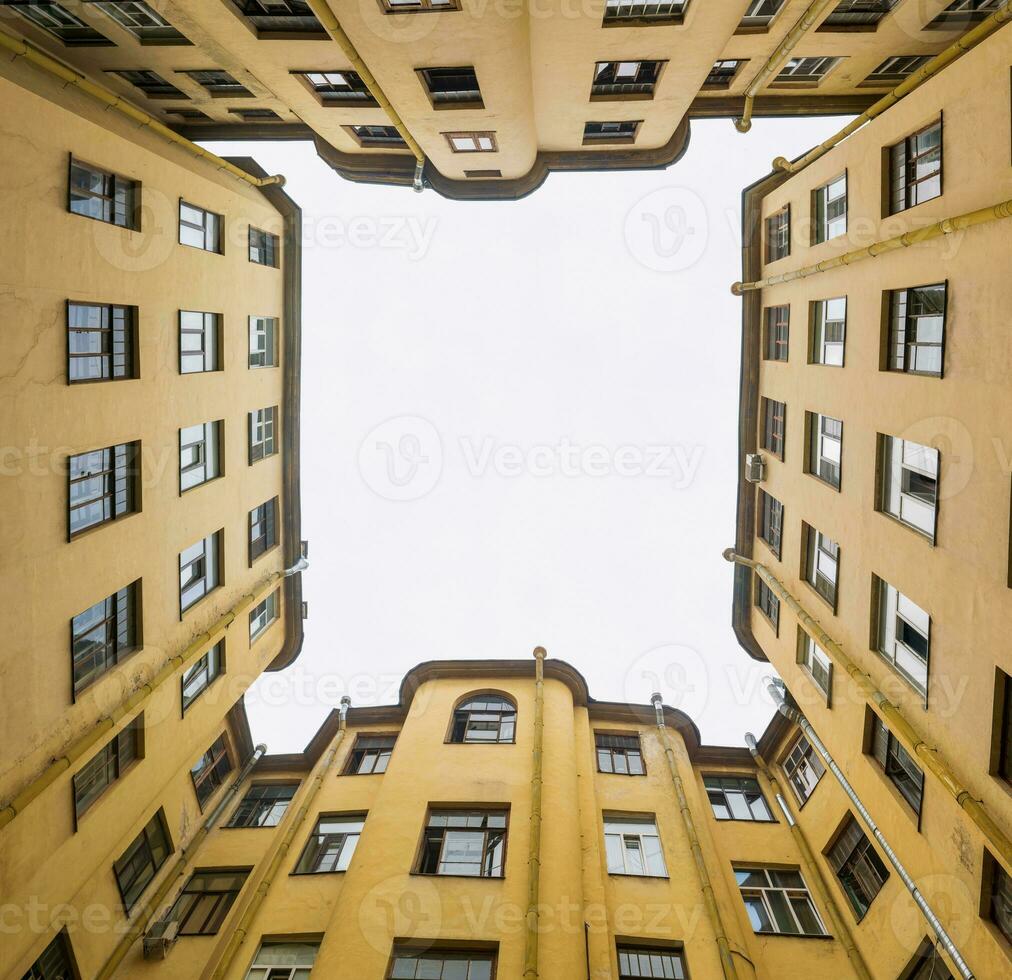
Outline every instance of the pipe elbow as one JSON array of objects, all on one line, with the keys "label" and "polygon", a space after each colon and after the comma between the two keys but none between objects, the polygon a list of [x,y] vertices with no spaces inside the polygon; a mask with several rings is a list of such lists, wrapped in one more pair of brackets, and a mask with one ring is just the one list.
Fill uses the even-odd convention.
[{"label": "pipe elbow", "polygon": [[743,295],[744,291],[743,284],[740,280],[731,285],[730,289],[733,295],[738,296]]},{"label": "pipe elbow", "polygon": [[733,119],[733,123],[737,131],[741,133],[748,133],[752,127],[751,120],[743,117],[737,117]]},{"label": "pipe elbow", "polygon": [[789,160],[788,160],[783,156],[778,156],[773,160],[772,165],[773,169],[779,171],[788,172],[788,173],[793,171],[793,167]]}]

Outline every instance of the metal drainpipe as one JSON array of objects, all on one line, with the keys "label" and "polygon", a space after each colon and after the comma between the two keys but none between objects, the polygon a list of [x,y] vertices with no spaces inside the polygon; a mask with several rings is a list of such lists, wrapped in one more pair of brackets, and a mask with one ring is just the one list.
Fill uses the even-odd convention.
[{"label": "metal drainpipe", "polygon": [[738,980],[739,976],[731,951],[729,942],[703,855],[698,836],[668,734],[664,717],[661,693],[655,693],[650,697],[655,709],[656,724],[667,761],[685,831],[687,835],[704,898],[704,902],[716,939],[724,980]]},{"label": "metal drainpipe", "polygon": [[181,147],[190,153],[214,164],[219,170],[223,170],[253,186],[284,185],[285,179],[281,174],[259,178],[247,173],[240,168],[181,136],[147,113],[136,107],[110,90],[62,64],[26,42],[0,30],[0,47],[12,52],[15,58],[21,57],[35,66],[55,76],[94,99],[119,112],[167,140]]},{"label": "metal drainpipe", "polygon": [[774,169],[795,173],[803,169],[823,155],[869,121],[876,117],[975,46],[1012,18],[1011,0],[1004,0],[1001,6],[986,19],[962,36],[953,44],[938,54],[901,82],[898,86],[875,103],[831,137],[811,150],[796,161],[792,162],[781,156],[772,161]]},{"label": "metal drainpipe", "polygon": [[539,912],[538,908],[540,884],[543,764],[544,702],[544,681],[543,664],[547,654],[545,648],[539,646],[534,650],[535,664],[535,700],[533,762],[531,782],[531,806],[528,860],[528,904],[525,919],[525,949],[523,977],[527,980],[539,980]]},{"label": "metal drainpipe", "polygon": [[147,682],[112,709],[83,734],[74,740],[0,811],[0,830],[8,825],[65,772],[72,768],[76,762],[100,741],[120,720],[145,703],[155,690],[215,641],[240,614],[254,605],[275,588],[283,576],[281,572],[274,572],[255,591],[244,596],[207,631],[195,638],[178,654],[170,658]]},{"label": "metal drainpipe", "polygon": [[897,735],[911,754],[920,759],[966,813],[991,844],[997,857],[1007,866],[1012,867],[1012,843],[983,806],[960,780],[939,751],[927,742],[901,712],[875,685],[871,677],[849,658],[840,645],[836,643],[776,577],[762,564],[737,554],[732,548],[723,553],[726,560],[751,568],[795,614],[802,629],[817,642],[824,651],[855,683],[868,702],[887,722],[893,734]]},{"label": "metal drainpipe", "polygon": [[795,47],[804,37],[812,27],[826,8],[839,0],[814,0],[791,30],[787,34],[746,89],[743,113],[741,117],[734,119],[735,128],[743,134],[751,129],[751,118],[754,98],[758,92],[781,66]]},{"label": "metal drainpipe", "polygon": [[828,888],[803,831],[797,823],[785,797],[774,774],[760,754],[755,736],[750,732],[745,734],[745,742],[757,767],[773,788],[779,806],[798,847],[810,879],[829,913],[837,937],[843,946],[859,980],[872,980],[872,977],[832,894]]},{"label": "metal drainpipe", "polygon": [[189,862],[222,815],[256,764],[267,751],[266,745],[262,743],[257,745],[253,753],[189,843],[182,848],[175,864],[149,899],[135,921],[131,925],[97,975],[95,980],[106,980],[112,976],[135,941],[142,935],[154,912],[177,881],[184,873]]},{"label": "metal drainpipe", "polygon": [[341,700],[338,730],[326,755],[321,762],[304,799],[288,826],[268,864],[267,869],[245,908],[233,927],[227,943],[219,956],[218,963],[207,980],[219,980],[226,975],[248,935],[250,927],[266,896],[274,879],[335,760],[346,730],[347,713],[351,698],[344,696]]},{"label": "metal drainpipe", "polygon": [[823,758],[865,824],[878,842],[935,934],[964,980],[974,980],[974,974],[966,963],[955,944],[933,911],[853,788],[804,715],[795,707],[787,703],[776,683],[770,680],[767,689],[774,701],[779,712],[799,726],[810,743]]}]

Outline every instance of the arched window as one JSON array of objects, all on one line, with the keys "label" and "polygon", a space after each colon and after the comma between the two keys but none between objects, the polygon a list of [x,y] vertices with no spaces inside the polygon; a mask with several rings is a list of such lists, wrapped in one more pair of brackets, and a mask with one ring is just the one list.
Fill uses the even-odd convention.
[{"label": "arched window", "polygon": [[515,734],[516,706],[512,701],[504,696],[496,694],[480,694],[468,697],[458,705],[454,712],[450,741],[456,743],[513,743]]}]

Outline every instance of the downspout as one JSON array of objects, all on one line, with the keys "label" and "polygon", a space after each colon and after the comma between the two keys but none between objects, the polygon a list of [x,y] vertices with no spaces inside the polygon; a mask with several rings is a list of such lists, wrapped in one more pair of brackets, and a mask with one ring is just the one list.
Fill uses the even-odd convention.
[{"label": "downspout", "polygon": [[937,749],[929,745],[902,713],[875,685],[871,677],[849,658],[840,645],[836,643],[773,574],[760,563],[739,555],[732,549],[727,549],[723,556],[729,561],[751,568],[795,614],[801,627],[854,682],[865,699],[887,723],[889,728],[941,783],[987,839],[1001,861],[1007,866],[1012,866],[1012,843],[986,810],[981,802],[974,798]]},{"label": "downspout", "polygon": [[182,848],[175,864],[145,904],[144,908],[120,941],[100,971],[96,975],[95,980],[107,980],[113,975],[134,942],[142,935],[154,912],[161,904],[167,894],[184,873],[189,862],[232,801],[237,792],[249,776],[253,768],[267,751],[267,746],[261,743],[256,748],[218,803],[186,846]]},{"label": "downspout", "polygon": [[820,868],[801,828],[797,823],[787,801],[773,772],[759,753],[755,736],[750,732],[745,734],[745,742],[757,767],[773,788],[777,802],[799,850],[808,873],[807,878],[812,881],[824,907],[828,910],[836,936],[843,946],[855,973],[859,980],[874,980],[854,940],[847,923],[825,881]]},{"label": "downspout", "polygon": [[750,131],[754,98],[787,59],[795,47],[815,24],[825,9],[839,0],[814,0],[791,30],[787,34],[746,89],[742,117],[734,119],[735,128],[743,133]]},{"label": "downspout", "polygon": [[362,80],[371,95],[386,113],[395,128],[415,157],[416,163],[413,181],[413,188],[417,193],[423,190],[424,153],[391,103],[369,68],[359,54],[355,46],[342,27],[326,0],[306,0],[307,4],[328,35],[336,42]]},{"label": "downspout", "polygon": [[853,250],[810,266],[750,282],[735,282],[731,287],[732,294],[740,296],[743,292],[757,290],[770,286],[808,277],[899,249],[919,244],[978,225],[1012,216],[1012,198],[1000,203],[956,216],[943,219],[931,225],[910,231],[898,236],[878,242],[864,248]]},{"label": "downspout", "polygon": [[769,681],[767,690],[773,699],[779,712],[799,726],[812,746],[823,758],[861,818],[876,839],[935,934],[964,980],[974,980],[974,975],[964,960],[955,944],[933,911],[853,788],[804,715],[795,707],[787,703],[776,683]]},{"label": "downspout", "polygon": [[935,56],[905,79],[894,89],[872,105],[834,135],[792,163],[780,155],[773,162],[774,169],[795,173],[803,169],[841,142],[847,137],[883,112],[989,36],[1000,27],[1012,18],[1012,10],[1009,6],[1009,0],[1004,0],[1001,6],[986,19],[962,36],[953,44]]},{"label": "downspout", "polygon": [[324,781],[332,768],[345,733],[347,724],[347,713],[351,698],[344,696],[341,700],[338,729],[328,751],[320,763],[301,805],[290,822],[270,861],[260,882],[241,915],[232,928],[228,941],[220,955],[216,966],[209,976],[209,980],[219,980],[226,975],[248,935],[251,925],[263,902],[278,872]]},{"label": "downspout", "polygon": [[206,631],[195,638],[179,653],[172,657],[145,683],[108,712],[83,734],[71,742],[0,811],[0,829],[8,825],[65,772],[70,769],[125,717],[144,704],[157,689],[215,642],[242,613],[257,603],[275,589],[284,576],[283,572],[274,572],[254,591],[245,595]]},{"label": "downspout", "polygon": [[657,692],[650,697],[655,709],[656,723],[660,740],[664,750],[684,827],[691,849],[709,920],[716,938],[723,976],[727,980],[738,980],[739,976],[703,855],[698,835],[679,772],[664,719],[662,696]]},{"label": "downspout", "polygon": [[534,649],[535,665],[535,699],[534,732],[531,787],[531,805],[528,858],[528,902],[525,920],[524,980],[539,980],[539,909],[541,848],[544,712],[544,660],[546,656],[546,649],[540,646]]},{"label": "downspout", "polygon": [[0,47],[12,53],[15,58],[21,57],[36,67],[53,75],[104,105],[121,113],[128,118],[182,148],[193,155],[208,161],[218,168],[256,187],[271,185],[284,185],[285,179],[281,174],[258,178],[178,134],[155,118],[127,101],[112,91],[71,69],[26,42],[0,29]]}]

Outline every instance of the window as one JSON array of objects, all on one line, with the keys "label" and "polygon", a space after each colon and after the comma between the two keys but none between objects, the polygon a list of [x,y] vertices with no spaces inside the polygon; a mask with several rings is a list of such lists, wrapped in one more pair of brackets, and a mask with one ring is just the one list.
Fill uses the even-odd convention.
[{"label": "window", "polygon": [[454,712],[450,741],[456,743],[510,743],[514,741],[516,717],[516,706],[512,701],[500,695],[489,694],[473,696],[458,705]]},{"label": "window", "polygon": [[954,979],[938,950],[930,938],[925,938],[901,974],[899,980],[954,980]]},{"label": "window", "polygon": [[825,766],[805,736],[800,734],[784,758],[782,765],[785,775],[797,797],[799,804],[803,805],[811,795],[825,771]]},{"label": "window", "polygon": [[897,213],[940,196],[942,192],[942,124],[940,119],[889,148],[889,214]]},{"label": "window", "polygon": [[141,627],[140,579],[73,617],[71,624],[71,644],[73,667],[74,694],[79,693],[141,645]]},{"label": "window", "polygon": [[181,200],[179,204],[179,243],[207,251],[223,254],[222,229],[222,216],[187,203]]},{"label": "window", "polygon": [[179,345],[180,373],[197,373],[222,370],[221,347],[222,319],[220,314],[204,312],[179,310]]},{"label": "window", "polygon": [[764,312],[764,359],[778,361],[788,361],[790,305],[781,305],[773,307],[766,308]]},{"label": "window", "polygon": [[163,111],[167,114],[187,122],[208,122],[212,121],[210,116],[201,110],[183,107],[166,107]]},{"label": "window", "polygon": [[774,822],[773,816],[765,800],[758,782],[754,777],[745,776],[704,775],[703,782],[716,820],[725,820],[763,822]]},{"label": "window", "polygon": [[809,363],[843,367],[844,363],[847,301],[846,296],[812,302],[811,333],[809,351]]},{"label": "window", "polygon": [[934,543],[938,514],[938,482],[940,457],[938,450],[911,441],[880,434],[878,469],[881,476],[878,509],[921,533]]},{"label": "window", "polygon": [[840,490],[842,453],[842,421],[818,413],[806,412],[806,428],[808,432],[808,457],[806,461],[806,471],[835,489]]},{"label": "window", "polygon": [[877,641],[879,653],[904,676],[919,693],[925,696],[927,689],[930,643],[930,617],[926,612],[888,583],[876,578],[878,609]]},{"label": "window", "polygon": [[249,459],[250,465],[257,461],[273,455],[277,452],[276,441],[277,415],[277,407],[268,407],[249,413],[249,436],[250,444]]},{"label": "window", "polygon": [[799,625],[798,630],[798,640],[797,663],[802,666],[816,686],[827,697],[827,702],[831,699],[833,667],[832,661],[817,643]]},{"label": "window", "polygon": [[250,565],[262,555],[278,544],[277,514],[278,508],[278,498],[276,497],[252,509],[249,513],[248,533],[249,555]]},{"label": "window", "polygon": [[278,236],[250,226],[249,231],[249,261],[255,263],[276,268],[280,266],[280,240]]},{"label": "window", "polygon": [[79,820],[92,804],[137,761],[143,757],[143,739],[144,717],[142,712],[116,735],[73,776],[74,811],[75,821]]},{"label": "window", "polygon": [[191,768],[190,772],[199,805],[202,811],[205,804],[222,784],[233,767],[224,734],[222,734]]},{"label": "window", "polygon": [[443,67],[419,69],[418,72],[433,107],[437,109],[454,108],[484,108],[476,73],[474,67]]},{"label": "window", "polygon": [[181,679],[182,708],[183,712],[198,698],[225,669],[225,640],[220,640],[183,672]]},{"label": "window", "polygon": [[760,443],[762,448],[771,452],[780,459],[784,459],[784,448],[786,407],[785,403],[762,397],[761,402],[762,422]]},{"label": "window", "polygon": [[278,327],[278,319],[274,317],[260,316],[249,316],[249,368],[275,367],[278,363],[278,347],[277,343]]},{"label": "window", "polygon": [[626,144],[635,142],[636,135],[642,120],[620,121],[585,122],[583,140],[583,145],[598,144]]},{"label": "window", "polygon": [[930,56],[893,56],[886,59],[870,74],[861,82],[859,86],[877,86],[896,85],[903,81],[929,60]]},{"label": "window", "polygon": [[223,420],[185,427],[179,430],[179,465],[180,493],[209,481],[221,475],[221,457]]},{"label": "window", "polygon": [[180,72],[187,75],[195,82],[203,87],[214,97],[229,97],[234,98],[253,97],[252,93],[227,71],[216,69],[210,70],[192,70]]},{"label": "window", "polygon": [[739,32],[765,31],[770,23],[782,7],[784,0],[751,0],[740,23]]},{"label": "window", "polygon": [[590,101],[606,101],[616,99],[652,99],[661,72],[666,62],[654,60],[648,61],[619,61],[597,62],[590,95]]},{"label": "window", "polygon": [[735,868],[734,872],[754,933],[771,934],[823,936],[827,934],[799,869],[793,868],[751,867]]},{"label": "window", "polygon": [[139,480],[140,470],[140,442],[132,442],[70,456],[68,463],[68,513],[69,533],[72,537],[88,529],[140,510]]},{"label": "window", "polygon": [[464,178],[475,179],[500,178],[503,176],[501,170],[497,169],[464,169]]},{"label": "window", "polygon": [[156,99],[184,99],[189,98],[186,94],[154,71],[148,70],[108,70],[108,73],[116,75],[137,88],[149,98]]},{"label": "window", "polygon": [[185,37],[146,3],[141,0],[115,0],[115,2],[95,2],[95,6],[132,34],[143,44],[170,44],[185,45],[190,43]]},{"label": "window", "polygon": [[80,975],[74,963],[69,940],[64,929],[50,943],[25,974],[21,980],[73,980]]},{"label": "window", "polygon": [[249,634],[251,644],[278,618],[280,605],[280,591],[276,590],[254,606],[249,615]]},{"label": "window", "polygon": [[183,613],[214,589],[221,585],[221,559],[223,530],[219,530],[184,550],[179,556],[180,580],[180,608]]},{"label": "window", "polygon": [[845,234],[847,230],[847,209],[848,205],[847,176],[843,174],[813,192],[814,236],[814,245]]},{"label": "window", "polygon": [[788,60],[777,75],[770,83],[770,87],[813,87],[818,85],[841,60],[837,57],[796,57]]},{"label": "window", "polygon": [[392,980],[421,980],[429,978],[436,980],[491,980],[495,973],[496,957],[494,953],[473,950],[457,951],[432,947],[427,943],[424,948],[416,949],[395,945],[393,956],[387,976]]},{"label": "window", "polygon": [[455,153],[497,152],[498,148],[494,132],[454,132],[443,134],[451,149]]},{"label": "window", "polygon": [[113,869],[124,907],[129,912],[172,853],[173,849],[163,810],[160,808],[114,864]]},{"label": "window", "polygon": [[606,0],[605,12],[603,22],[603,26],[644,25],[656,23],[682,23],[689,0],[615,0]]},{"label": "window", "polygon": [[275,827],[279,825],[287,810],[298,788],[299,783],[267,783],[252,785],[233,814],[227,826],[231,828],[254,828]]},{"label": "window", "polygon": [[111,46],[113,42],[58,3],[38,0],[28,3],[23,1],[15,3],[6,3],[22,16],[60,40],[67,46]]},{"label": "window", "polygon": [[995,926],[1007,943],[1012,943],[1012,879],[996,859],[985,850],[984,854],[982,915]]},{"label": "window", "polygon": [[68,302],[67,307],[68,351],[68,383],[75,383],[135,378],[139,376],[137,352],[137,308],[132,306]]},{"label": "window", "polygon": [[361,146],[387,146],[403,148],[407,145],[396,127],[384,125],[352,125],[347,128]]},{"label": "window", "polygon": [[168,919],[179,923],[178,934],[182,936],[205,935],[216,935],[248,877],[249,869],[225,869],[216,870],[196,870],[191,876],[168,914]]},{"label": "window", "polygon": [[228,112],[232,115],[238,116],[243,122],[271,122],[282,121],[282,117],[272,109],[259,107],[255,107],[249,108],[243,107],[241,108],[229,108]]},{"label": "window", "polygon": [[343,775],[362,774],[380,774],[386,772],[396,740],[396,734],[381,735],[358,735],[353,749],[343,771]]},{"label": "window", "polygon": [[604,815],[604,834],[608,873],[640,876],[667,877],[666,865],[655,820],[652,816],[637,817],[633,816]]},{"label": "window", "polygon": [[778,633],[779,625],[779,615],[780,603],[779,599],[758,575],[755,578],[755,604],[772,625],[775,632]]},{"label": "window", "polygon": [[859,920],[863,917],[890,875],[884,864],[853,816],[848,816],[842,830],[827,851],[827,857],[854,912]]},{"label": "window", "polygon": [[786,205],[765,219],[765,261],[769,263],[789,256],[791,243],[790,228],[790,206]]},{"label": "window", "polygon": [[876,714],[869,711],[871,730],[870,744],[867,750],[870,755],[875,758],[889,779],[918,816],[920,815],[924,788],[924,775],[911,756]]},{"label": "window", "polygon": [[759,518],[758,535],[770,548],[779,561],[781,555],[781,547],[783,516],[783,504],[760,488],[759,493]]},{"label": "window", "polygon": [[263,941],[245,980],[309,980],[310,975],[319,949],[319,941]]},{"label": "window", "polygon": [[294,874],[314,874],[347,871],[364,827],[365,815],[320,815],[298,861]]},{"label": "window", "polygon": [[839,545],[819,530],[803,522],[802,528],[803,536],[803,571],[805,579],[816,591],[819,595],[829,603],[835,612],[836,607],[839,569]]},{"label": "window", "polygon": [[741,67],[748,59],[730,60],[717,60],[713,65],[702,85],[702,89],[725,89],[729,88]]},{"label": "window", "polygon": [[989,772],[1012,784],[1012,678],[999,668],[995,668],[995,686],[993,710],[991,758]]},{"label": "window", "polygon": [[942,377],[943,370],[944,337],[947,299],[947,283],[940,283],[890,291],[889,298],[888,338],[886,352],[886,370]]},{"label": "window", "polygon": [[352,70],[343,70],[336,71],[308,72],[293,72],[305,82],[318,97],[321,104],[325,106],[376,106],[377,102],[358,73]]},{"label": "window", "polygon": [[259,39],[291,39],[314,38],[326,39],[328,36],[316,18],[306,0],[233,0],[234,4],[256,30]]},{"label": "window", "polygon": [[140,230],[139,183],[119,175],[71,158],[68,197],[68,210],[73,213],[134,230]]},{"label": "window", "polygon": [[954,0],[926,25],[926,29],[932,29],[954,27],[968,27],[985,19],[1001,7],[1002,0]]},{"label": "window", "polygon": [[899,0],[842,0],[823,21],[818,30],[823,31],[874,30],[879,21],[889,13]]},{"label": "window", "polygon": [[617,947],[619,970],[619,980],[643,980],[643,978],[674,978],[674,980],[685,980],[687,974],[684,956],[682,950],[665,947],[659,947],[622,945]]},{"label": "window", "polygon": [[616,734],[605,732],[595,732],[595,742],[598,768],[599,772],[632,775],[644,775],[645,772],[639,735],[630,735]]},{"label": "window", "polygon": [[421,874],[500,878],[504,876],[504,854],[506,845],[508,810],[484,810],[432,809],[429,814],[423,840],[422,851],[417,872]]}]

